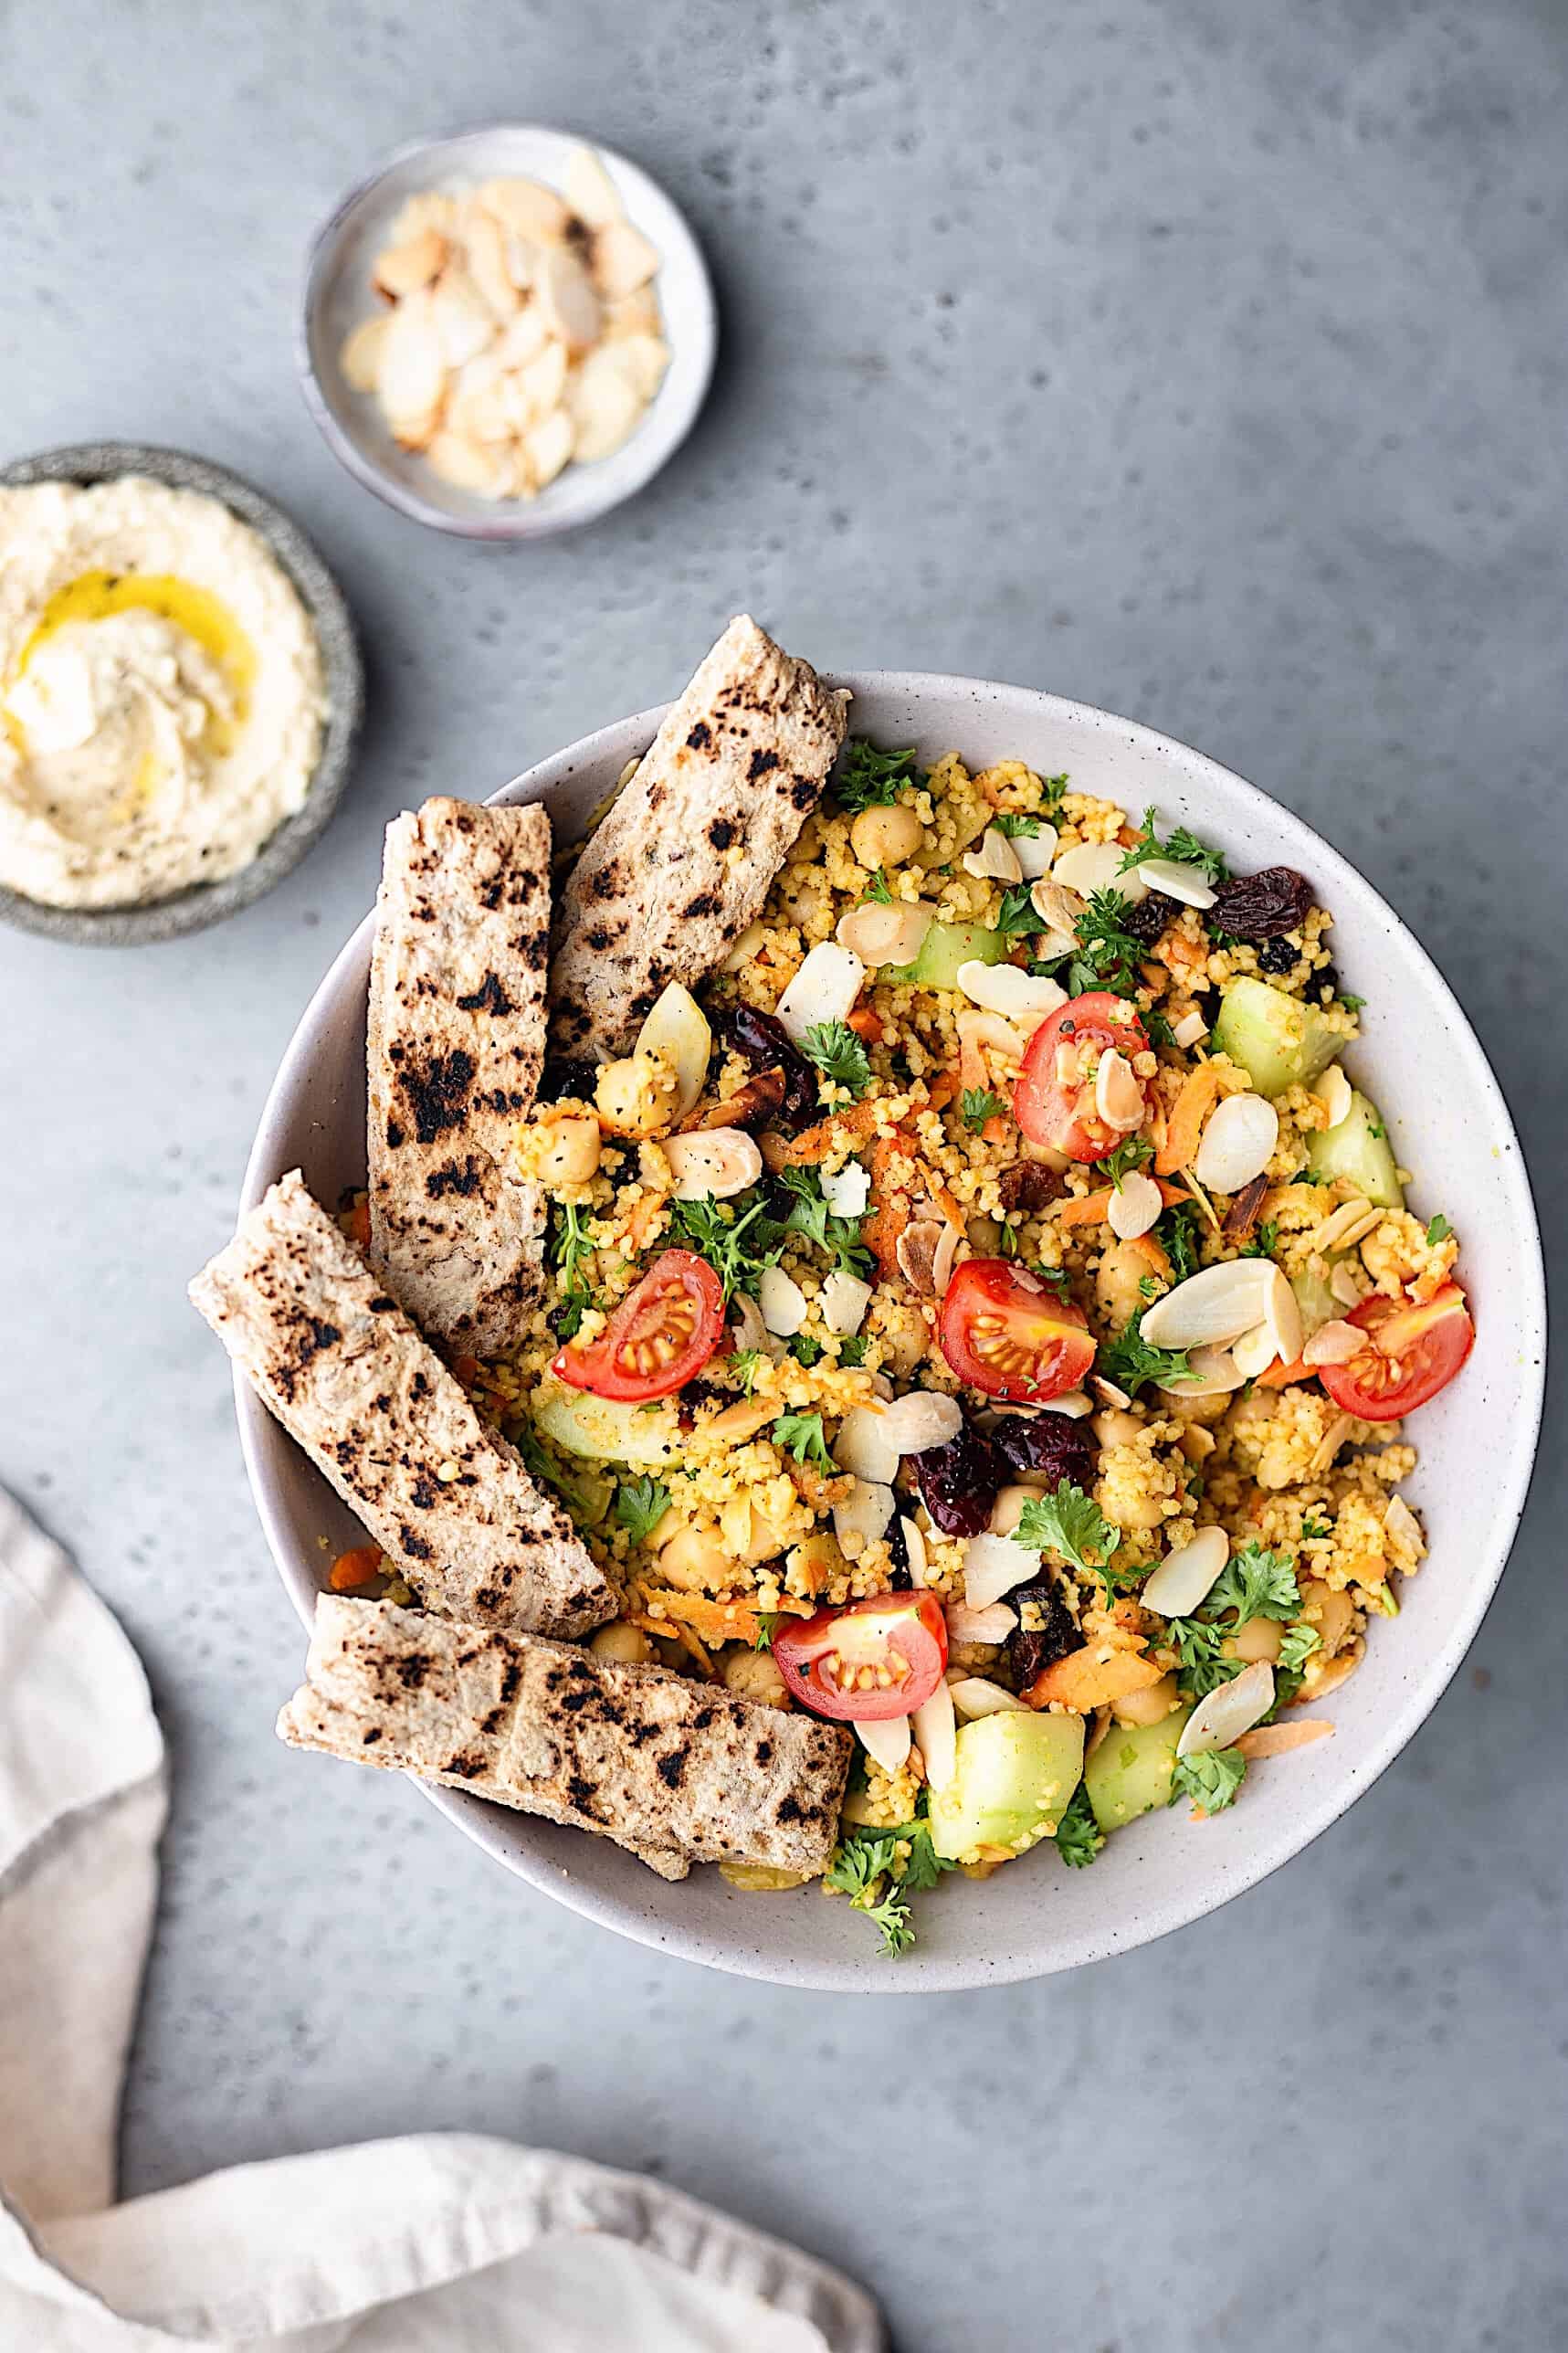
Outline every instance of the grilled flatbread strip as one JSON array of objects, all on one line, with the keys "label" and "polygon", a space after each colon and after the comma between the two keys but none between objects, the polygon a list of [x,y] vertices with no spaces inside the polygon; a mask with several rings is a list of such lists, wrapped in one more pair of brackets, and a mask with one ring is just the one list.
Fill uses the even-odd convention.
[{"label": "grilled flatbread strip", "polygon": [[502,1350],[521,1336],[541,1289],[545,1209],[541,1187],[510,1172],[512,1128],[532,1103],[544,1054],[552,829],[541,807],[487,807],[438,797],[388,827],[369,995],[367,1146],[372,1264],[420,1327],[483,1356]]},{"label": "grilled flatbread strip", "polygon": [[662,1669],[601,1662],[580,1647],[437,1620],[392,1605],[323,1594],[319,1602],[303,1685],[279,1715],[278,1733],[288,1743],[414,1774],[613,1839],[668,1880],[684,1878],[692,1862],[732,1860],[819,1874],[830,1860],[853,1742],[840,1727],[753,1703]]},{"label": "grilled flatbread strip", "polygon": [[626,1050],[658,996],[672,979],[692,986],[718,965],[762,908],[769,888],[819,795],[844,739],[848,693],[825,688],[809,664],[785,654],[749,617],[732,620],[662,724],[650,749],[586,846],[561,898],[554,928],[550,997],[552,1050],[562,1059],[609,1058]]},{"label": "grilled flatbread strip", "polygon": [[619,1598],[553,1498],[535,1488],[513,1449],[480,1421],[467,1396],[294,1171],[283,1177],[242,1220],[235,1238],[192,1282],[189,1294],[270,1411],[307,1453],[432,1609],[484,1626],[580,1634],[616,1614]]}]

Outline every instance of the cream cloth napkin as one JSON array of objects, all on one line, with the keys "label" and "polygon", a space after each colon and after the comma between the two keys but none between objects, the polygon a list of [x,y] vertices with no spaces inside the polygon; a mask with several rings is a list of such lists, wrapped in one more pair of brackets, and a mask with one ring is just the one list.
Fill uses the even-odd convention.
[{"label": "cream cloth napkin", "polygon": [[875,2308],[862,2293],[827,2267],[649,2180],[478,2136],[425,2135],[237,2168],[115,2206],[112,2152],[121,2080],[157,1894],[156,1845],[165,1815],[164,1752],[143,1674],[127,1639],[58,1549],[0,1492],[0,2348],[28,2353],[97,2353],[179,2348],[185,2353],[879,2353],[885,2342]]}]

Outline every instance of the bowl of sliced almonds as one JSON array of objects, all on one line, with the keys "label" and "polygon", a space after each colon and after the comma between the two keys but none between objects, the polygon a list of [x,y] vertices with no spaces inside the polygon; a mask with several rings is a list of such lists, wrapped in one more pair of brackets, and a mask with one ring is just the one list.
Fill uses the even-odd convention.
[{"label": "bowl of sliced almonds", "polygon": [[298,357],[307,401],[328,444],[354,478],[413,520],[459,536],[500,542],[545,537],[593,521],[639,491],[670,458],[696,420],[711,375],[718,331],[710,280],[693,235],[672,201],[629,159],[545,125],[499,125],[403,149],[350,194],[316,235],[308,261]]}]

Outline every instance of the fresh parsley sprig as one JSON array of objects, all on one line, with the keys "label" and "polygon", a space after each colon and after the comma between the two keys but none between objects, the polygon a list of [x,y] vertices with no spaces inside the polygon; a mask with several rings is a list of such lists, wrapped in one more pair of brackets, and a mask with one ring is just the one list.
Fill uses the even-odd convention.
[{"label": "fresh parsley sprig", "polygon": [[1233,1748],[1205,1751],[1175,1758],[1173,1773],[1172,1804],[1184,1796],[1208,1817],[1234,1803],[1247,1770],[1246,1758]]},{"label": "fresh parsley sprig", "polygon": [[962,1094],[961,1112],[964,1124],[973,1132],[979,1132],[992,1117],[1005,1115],[1007,1106],[1004,1100],[987,1089],[965,1089]]},{"label": "fresh parsley sprig", "polygon": [[670,1489],[660,1482],[646,1476],[621,1482],[617,1490],[615,1502],[615,1516],[637,1543],[645,1543],[664,1516],[672,1501]]},{"label": "fresh parsley sprig", "polygon": [[720,1277],[726,1303],[738,1290],[753,1293],[763,1271],[777,1262],[783,1250],[782,1230],[768,1215],[765,1199],[759,1189],[721,1205],[710,1195],[695,1201],[671,1202],[671,1229],[701,1256]]},{"label": "fresh parsley sprig", "polygon": [[792,1198],[784,1230],[798,1233],[831,1256],[837,1269],[861,1278],[869,1274],[875,1262],[872,1253],[860,1239],[865,1219],[845,1217],[832,1211],[824,1197],[819,1172],[811,1166],[786,1167],[780,1172],[779,1182]]},{"label": "fresh parsley sprig", "polygon": [[834,1082],[845,1088],[854,1099],[860,1100],[871,1084],[872,1073],[865,1045],[845,1020],[833,1020],[811,1025],[800,1041],[803,1052]]},{"label": "fresh parsley sprig", "polygon": [[1080,1572],[1100,1577],[1110,1592],[1120,1581],[1108,1566],[1121,1539],[1121,1530],[1107,1522],[1091,1497],[1066,1478],[1059,1481],[1055,1493],[1034,1498],[1025,1504],[1014,1534],[1015,1540],[1031,1551],[1052,1551]]},{"label": "fresh parsley sprig", "polygon": [[1190,1351],[1160,1349],[1147,1343],[1142,1335],[1142,1310],[1134,1314],[1110,1342],[1101,1345],[1097,1367],[1101,1376],[1134,1397],[1143,1386],[1179,1379],[1191,1374]]},{"label": "fresh parsley sprig", "polygon": [[852,816],[872,807],[892,805],[905,784],[923,784],[924,778],[917,772],[915,748],[885,752],[877,750],[866,738],[851,737],[839,771],[833,780],[831,789],[840,807]]},{"label": "fresh parsley sprig", "polygon": [[1005,838],[1035,838],[1038,836],[1042,820],[1038,816],[1020,812],[1004,811],[996,814],[992,820],[993,828]]},{"label": "fresh parsley sprig", "polygon": [[826,1442],[822,1412],[789,1412],[780,1416],[771,1426],[770,1434],[776,1447],[791,1454],[802,1464],[811,1464],[828,1475],[838,1470]]},{"label": "fresh parsley sprig", "polygon": [[1094,1165],[1111,1183],[1120,1191],[1125,1176],[1152,1159],[1153,1155],[1153,1145],[1147,1140],[1135,1134],[1122,1139],[1110,1152]]},{"label": "fresh parsley sprig", "polygon": [[1143,825],[1138,839],[1124,855],[1118,871],[1123,873],[1152,859],[1163,859],[1197,869],[1210,884],[1227,881],[1229,872],[1225,856],[1204,844],[1186,827],[1177,827],[1162,845],[1157,833],[1157,810],[1152,806],[1144,811]]},{"label": "fresh parsley sprig", "polygon": [[1104,1835],[1100,1830],[1085,1787],[1080,1783],[1059,1820],[1055,1835],[1055,1841],[1063,1862],[1073,1868],[1088,1867],[1097,1859],[1105,1843]]}]

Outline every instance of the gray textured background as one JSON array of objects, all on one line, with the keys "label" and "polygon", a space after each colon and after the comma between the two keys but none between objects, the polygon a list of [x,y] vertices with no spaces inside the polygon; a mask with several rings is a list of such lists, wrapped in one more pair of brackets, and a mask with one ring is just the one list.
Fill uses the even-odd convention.
[{"label": "gray textured background", "polygon": [[[163,1915],[125,2119],[126,2187],[164,2184],[216,2164],[421,2125],[479,2126],[655,2170],[846,2263],[884,2296],[901,2348],[1072,2346],[1084,2353],[1564,2344],[1563,1626],[1562,1428],[1548,1444],[1525,1536],[1472,1661],[1409,1753],[1344,1823],[1273,1882],[1180,1937],[1071,1979],[984,1996],[889,2003],[801,1997],[712,1977],[618,1943],[506,1879],[398,1784],[304,1772],[270,1737],[300,1646],[247,1503],[220,1356],[182,1301],[184,1278],[225,1235],[261,1095],[308,991],[372,892],[382,820],[432,788],[478,795],[578,732],[675,691],[722,619],[743,604],[825,664],[945,667],[1035,682],[1132,713],[1219,754],[1324,828],[1414,923],[1458,987],[1500,1070],[1551,1204],[1562,1162],[1563,445],[1568,17],[1556,0],[1433,8],[1374,0],[810,6],[798,0],[405,0],[405,5],[0,5],[0,448],[112,434],[186,444],[255,477],[313,531],[363,619],[375,717],[344,812],[302,872],[226,929],[166,948],[101,955],[4,938],[1,1473],[66,1537],[142,1647],[173,1744],[177,1784]],[[721,284],[726,357],[699,434],[649,494],[579,539],[502,555],[443,543],[377,508],[317,443],[291,377],[291,312],[306,236],[342,187],[395,142],[508,112],[579,124],[637,154],[691,212]]]}]

